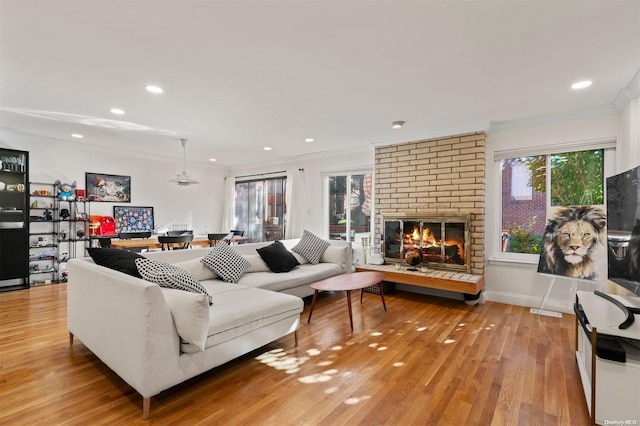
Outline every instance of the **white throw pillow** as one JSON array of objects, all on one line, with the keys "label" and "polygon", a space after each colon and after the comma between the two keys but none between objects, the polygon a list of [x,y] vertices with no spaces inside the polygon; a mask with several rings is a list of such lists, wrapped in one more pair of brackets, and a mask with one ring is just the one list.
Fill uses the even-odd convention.
[{"label": "white throw pillow", "polygon": [[326,249],[330,246],[329,242],[320,238],[305,229],[303,235],[298,244],[293,247],[291,251],[298,253],[308,260],[309,264],[318,264]]},{"label": "white throw pillow", "polygon": [[327,248],[321,257],[320,262],[327,263],[344,264],[347,254],[348,246],[340,247],[332,247]]},{"label": "white throw pillow", "polygon": [[208,332],[209,324],[209,304],[206,295],[202,293],[197,294],[174,289],[162,288],[162,292],[169,307],[176,327],[176,331],[182,340],[197,347],[202,351],[204,350]]},{"label": "white throw pillow", "polygon": [[256,254],[257,255],[242,255],[246,259],[250,266],[244,273],[261,272],[270,272],[269,266],[266,263],[260,256]]},{"label": "white throw pillow", "polygon": [[215,273],[204,265],[201,261],[202,257],[198,258],[180,262],[173,263],[174,266],[179,267],[185,270],[191,274],[197,281],[204,281],[208,280],[217,279],[218,277]]},{"label": "white throw pillow", "polygon": [[227,282],[237,283],[238,281],[250,266],[248,261],[241,255],[235,251],[227,244],[218,244],[212,248],[208,254],[201,260],[203,264],[209,268],[222,279]]},{"label": "white throw pillow", "polygon": [[162,287],[182,290],[194,293],[205,293],[210,304],[212,302],[211,297],[203,286],[190,274],[185,270],[165,262],[157,261],[144,258],[135,259],[136,266],[143,279],[158,284]]}]

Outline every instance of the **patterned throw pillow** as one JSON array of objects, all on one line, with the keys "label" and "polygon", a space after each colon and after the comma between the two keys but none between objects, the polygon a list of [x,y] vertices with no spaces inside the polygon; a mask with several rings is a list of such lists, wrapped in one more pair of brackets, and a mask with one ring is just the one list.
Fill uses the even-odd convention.
[{"label": "patterned throw pillow", "polygon": [[211,297],[203,286],[190,274],[186,271],[178,267],[164,262],[152,260],[144,258],[140,258],[135,260],[137,268],[143,279],[158,284],[162,287],[187,291],[195,293],[206,293],[209,304],[213,303]]},{"label": "patterned throw pillow", "polygon": [[237,283],[238,281],[250,266],[249,262],[241,255],[235,251],[227,244],[218,244],[211,249],[210,252],[200,261],[226,282]]},{"label": "patterned throw pillow", "polygon": [[298,253],[308,260],[310,264],[318,264],[325,250],[330,246],[329,242],[320,238],[305,229],[303,235],[299,242],[291,250]]},{"label": "patterned throw pillow", "polygon": [[275,242],[267,246],[257,249],[256,250],[260,256],[267,264],[272,272],[277,273],[288,272],[300,264],[299,263],[293,254],[288,250],[286,248],[283,243],[279,241],[275,241]]}]

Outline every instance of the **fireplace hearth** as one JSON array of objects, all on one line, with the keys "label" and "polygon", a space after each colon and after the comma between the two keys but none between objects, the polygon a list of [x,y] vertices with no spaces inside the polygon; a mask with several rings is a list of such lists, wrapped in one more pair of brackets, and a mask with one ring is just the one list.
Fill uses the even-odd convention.
[{"label": "fireplace hearth", "polygon": [[451,215],[423,213],[391,213],[383,215],[382,220],[384,233],[382,237],[382,251],[386,263],[397,263],[405,261],[405,257],[408,253],[412,261],[418,258],[413,264],[445,269],[457,270],[471,272],[470,227],[471,214],[459,214]]}]

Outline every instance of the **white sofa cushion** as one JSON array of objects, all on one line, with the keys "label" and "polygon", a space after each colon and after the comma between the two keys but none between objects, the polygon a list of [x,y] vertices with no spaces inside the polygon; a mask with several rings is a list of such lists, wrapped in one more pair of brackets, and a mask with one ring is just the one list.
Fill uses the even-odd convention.
[{"label": "white sofa cushion", "polygon": [[208,254],[201,260],[203,264],[209,268],[223,280],[227,282],[236,283],[249,267],[249,262],[241,255],[235,251],[227,244],[218,244],[212,248]]},{"label": "white sofa cushion", "polygon": [[175,263],[172,264],[185,270],[191,274],[197,281],[202,281],[219,278],[212,270],[205,266],[202,262],[203,257],[200,257],[192,259]]},{"label": "white sofa cushion", "polygon": [[293,270],[287,273],[276,274],[272,272],[258,272],[244,275],[238,282],[238,284],[277,292],[308,285],[312,283],[344,272],[340,265],[329,263],[320,263],[316,265],[307,264],[298,266]]},{"label": "white sofa cushion", "polygon": [[[293,315],[299,316],[305,305],[301,298],[282,293],[272,292],[230,283],[222,283],[218,281],[208,281],[202,283],[212,295],[214,300],[224,300],[224,304],[215,304],[209,308],[209,319],[205,349],[269,325]],[[181,351],[187,353],[193,353],[199,350],[195,345],[182,342]],[[269,271],[270,275],[277,275]]]},{"label": "white sofa cushion", "polygon": [[135,263],[143,279],[160,285],[161,287],[170,288],[196,293],[205,293],[210,304],[212,301],[211,297],[206,290],[193,276],[183,269],[167,263],[143,258],[135,259]]},{"label": "white sofa cushion", "polygon": [[260,256],[256,254],[257,255],[242,255],[248,262],[250,266],[244,273],[263,272],[268,272],[270,271],[269,267],[266,263]]},{"label": "white sofa cushion", "polygon": [[208,332],[209,324],[209,303],[206,293],[192,293],[174,289],[162,288],[163,294],[171,312],[177,332],[183,342],[189,344],[200,351],[204,350]]}]

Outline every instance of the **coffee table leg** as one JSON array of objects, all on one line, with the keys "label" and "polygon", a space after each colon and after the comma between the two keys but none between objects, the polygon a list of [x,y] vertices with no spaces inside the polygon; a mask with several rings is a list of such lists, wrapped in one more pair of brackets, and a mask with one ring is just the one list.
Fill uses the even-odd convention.
[{"label": "coffee table leg", "polygon": [[315,290],[314,295],[312,300],[312,304],[310,310],[308,319],[308,323],[310,323],[311,318],[314,306],[315,305],[318,293],[318,290]]},{"label": "coffee table leg", "polygon": [[353,325],[352,314],[351,295],[351,290],[346,290],[346,294],[347,300],[348,305],[349,315],[351,330],[353,333]]},{"label": "coffee table leg", "polygon": [[383,290],[382,282],[378,283],[379,288],[382,302],[383,304],[384,310],[387,311],[384,297]]}]

